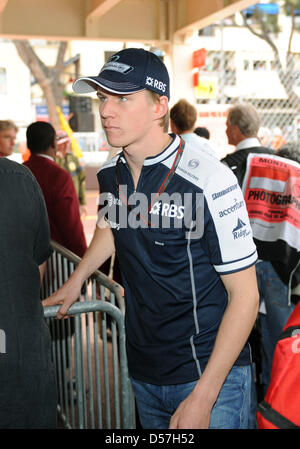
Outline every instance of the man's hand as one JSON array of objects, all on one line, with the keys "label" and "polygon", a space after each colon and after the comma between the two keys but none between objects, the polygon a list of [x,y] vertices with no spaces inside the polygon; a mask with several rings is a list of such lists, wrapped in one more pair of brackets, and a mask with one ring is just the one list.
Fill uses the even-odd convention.
[{"label": "man's hand", "polygon": [[80,297],[81,291],[81,284],[77,285],[71,282],[66,282],[62,287],[49,297],[42,301],[42,305],[45,307],[58,305],[62,305],[58,311],[57,316],[58,320],[64,318],[68,310],[75,301]]},{"label": "man's hand", "polygon": [[70,277],[62,287],[48,298],[42,301],[43,306],[49,306],[62,305],[57,314],[57,318],[63,318],[72,304],[80,297],[81,292],[81,288],[85,280],[109,258],[115,251],[113,235],[111,229],[102,217],[102,222],[98,225],[97,225],[91,242],[80,263]]},{"label": "man's hand", "polygon": [[209,401],[207,397],[205,399],[197,390],[197,385],[194,389],[185,400],[181,402],[171,419],[169,429],[209,429],[210,417],[212,406],[211,401]]}]

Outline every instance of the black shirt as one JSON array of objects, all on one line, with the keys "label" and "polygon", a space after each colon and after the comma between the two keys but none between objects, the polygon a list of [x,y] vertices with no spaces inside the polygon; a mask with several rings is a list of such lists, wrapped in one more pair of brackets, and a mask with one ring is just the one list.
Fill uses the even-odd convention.
[{"label": "black shirt", "polygon": [[40,278],[39,267],[51,254],[48,219],[44,201],[41,191],[34,177],[26,167],[2,157],[0,161],[0,351],[0,428],[37,428],[56,427],[56,393],[54,371],[51,360],[49,331],[44,319],[43,309],[40,298]]}]

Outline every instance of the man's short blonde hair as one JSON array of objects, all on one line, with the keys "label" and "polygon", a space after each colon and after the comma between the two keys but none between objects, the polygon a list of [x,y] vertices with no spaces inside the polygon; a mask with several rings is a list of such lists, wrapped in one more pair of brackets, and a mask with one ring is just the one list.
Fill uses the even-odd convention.
[{"label": "man's short blonde hair", "polygon": [[3,131],[9,130],[10,129],[14,129],[16,133],[17,131],[18,133],[18,128],[12,120],[0,120],[0,132]]},{"label": "man's short blonde hair", "polygon": [[[160,125],[163,129],[164,132],[168,132],[169,128],[169,109],[168,111],[160,120]],[[154,103],[158,103],[161,95],[147,89],[146,91],[148,92],[150,97],[153,102]]]}]

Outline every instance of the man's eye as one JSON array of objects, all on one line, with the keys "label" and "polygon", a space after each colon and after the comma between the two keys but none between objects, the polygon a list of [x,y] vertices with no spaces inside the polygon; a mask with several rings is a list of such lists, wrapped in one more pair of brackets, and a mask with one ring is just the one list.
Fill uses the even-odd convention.
[{"label": "man's eye", "polygon": [[123,102],[127,101],[127,97],[120,97],[120,101]]},{"label": "man's eye", "polygon": [[99,101],[103,103],[104,102],[106,101],[106,97],[99,95],[98,96]]}]

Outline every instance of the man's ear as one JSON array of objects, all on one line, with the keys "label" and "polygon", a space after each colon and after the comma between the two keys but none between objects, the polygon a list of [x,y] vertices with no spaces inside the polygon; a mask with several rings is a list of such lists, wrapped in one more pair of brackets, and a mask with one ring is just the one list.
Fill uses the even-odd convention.
[{"label": "man's ear", "polygon": [[237,143],[238,143],[246,138],[246,136],[244,136],[240,129],[236,124],[234,127],[234,137]]},{"label": "man's ear", "polygon": [[167,114],[169,106],[168,102],[168,98],[165,96],[160,96],[156,104],[155,113],[156,114],[158,119],[163,117]]}]

